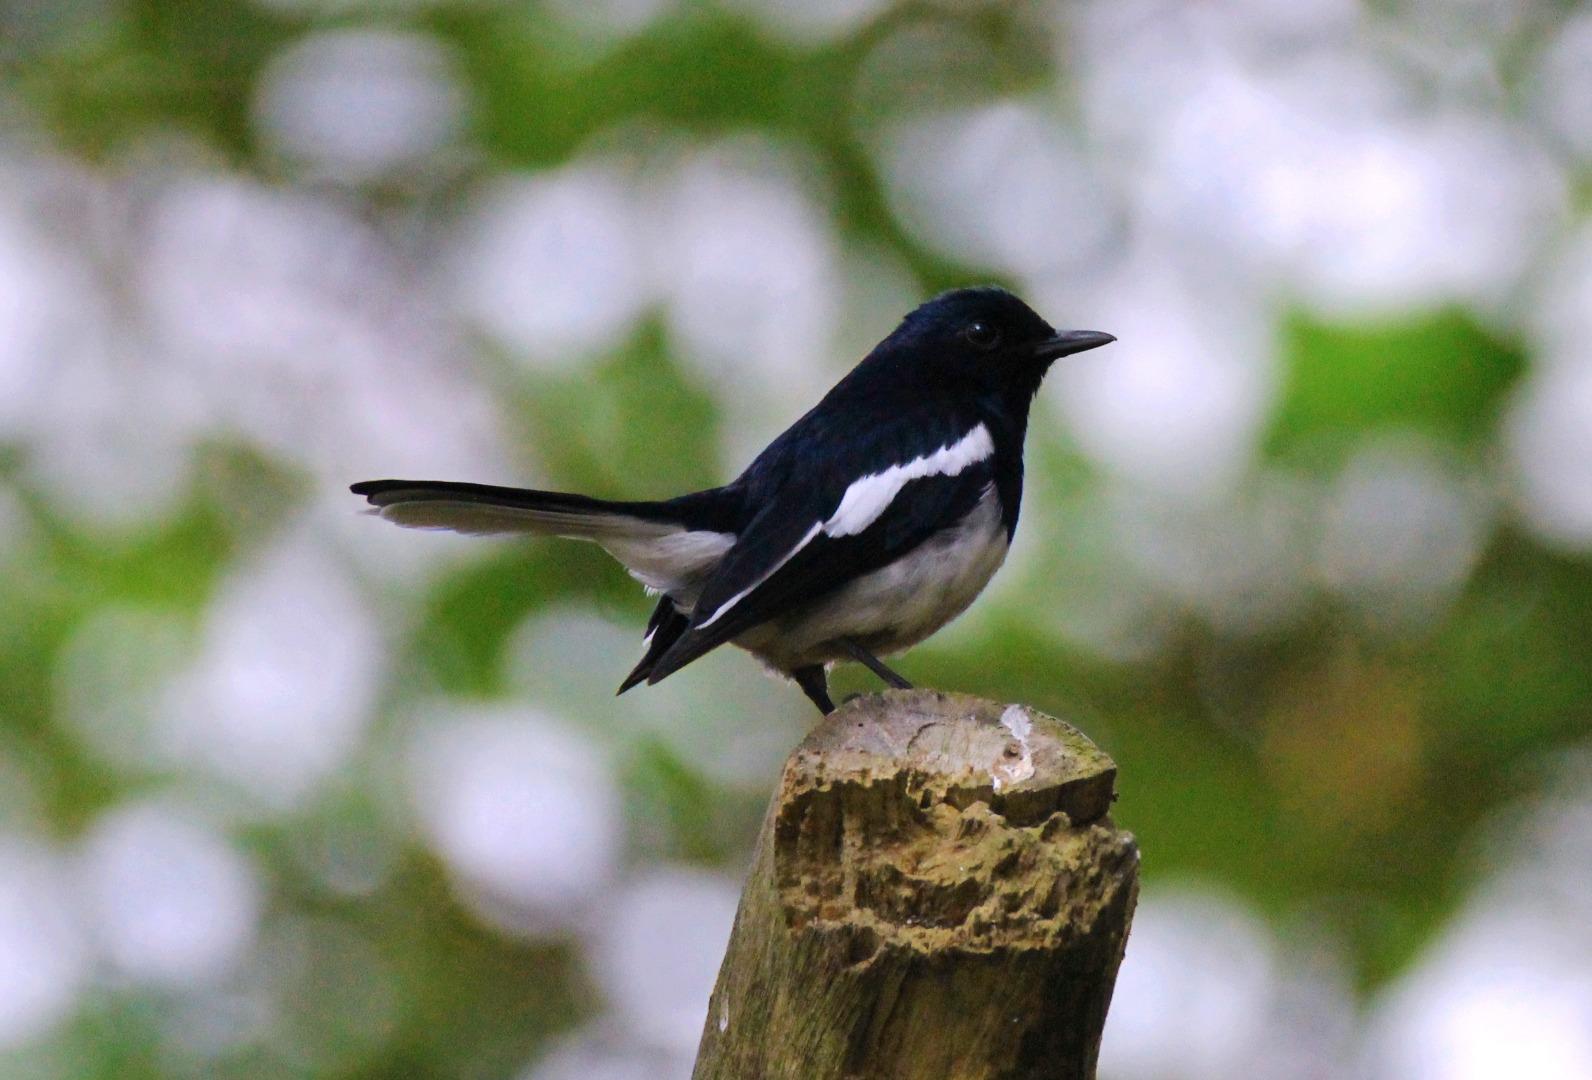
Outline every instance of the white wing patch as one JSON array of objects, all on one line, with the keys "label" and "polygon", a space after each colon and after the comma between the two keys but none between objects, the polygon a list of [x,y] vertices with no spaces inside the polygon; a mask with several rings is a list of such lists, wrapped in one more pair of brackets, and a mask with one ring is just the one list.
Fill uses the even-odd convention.
[{"label": "white wing patch", "polygon": [[994,451],[992,439],[985,425],[980,422],[958,441],[906,463],[860,478],[849,485],[837,509],[821,527],[826,535],[837,537],[859,534],[878,520],[906,484],[913,480],[938,475],[955,476],[970,466],[989,457]]},{"label": "white wing patch", "polygon": [[821,532],[835,538],[861,533],[878,520],[909,481],[938,475],[953,476],[994,454],[993,440],[982,421],[955,443],[946,445],[931,453],[858,479],[849,485],[836,509],[828,520],[813,525],[797,544],[752,583],[719,606],[697,629],[705,629],[758,588],[809,544]]}]

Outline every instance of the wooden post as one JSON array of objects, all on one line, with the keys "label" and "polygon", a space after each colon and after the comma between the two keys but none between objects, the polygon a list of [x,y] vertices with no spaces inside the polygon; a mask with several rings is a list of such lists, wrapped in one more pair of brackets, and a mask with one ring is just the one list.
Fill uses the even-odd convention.
[{"label": "wooden post", "polygon": [[1080,732],[1042,713],[965,696],[915,690],[863,697],[827,716],[789,758],[765,819],[702,1036],[693,1080],[1087,1080],[1094,1076],[1100,1036],[1136,898],[1138,855],[1133,838],[1110,822],[1116,765]]}]

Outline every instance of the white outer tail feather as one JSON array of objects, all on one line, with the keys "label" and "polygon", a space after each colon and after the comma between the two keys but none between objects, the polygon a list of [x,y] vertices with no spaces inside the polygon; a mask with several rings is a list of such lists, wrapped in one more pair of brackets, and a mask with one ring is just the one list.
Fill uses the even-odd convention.
[{"label": "white outer tail feather", "polygon": [[673,594],[686,593],[692,602],[704,576],[734,543],[735,534],[701,530],[614,513],[581,513],[492,504],[474,500],[418,499],[391,503],[375,511],[383,518],[404,527],[448,530],[473,535],[533,534],[597,542],[649,589]]}]

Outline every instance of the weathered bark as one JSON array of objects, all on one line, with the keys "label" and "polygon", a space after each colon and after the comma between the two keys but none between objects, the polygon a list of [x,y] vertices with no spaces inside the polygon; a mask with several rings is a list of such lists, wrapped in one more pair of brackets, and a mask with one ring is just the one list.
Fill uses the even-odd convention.
[{"label": "weathered bark", "polygon": [[845,1077],[902,1080],[1085,1080],[1094,1076],[1100,1036],[1136,897],[1138,856],[1132,837],[1109,821],[1116,765],[1085,737],[1067,724],[1024,708],[928,691],[903,691],[860,698],[827,717],[789,758],[766,816],[700,1043],[694,1080],[822,1080]]}]

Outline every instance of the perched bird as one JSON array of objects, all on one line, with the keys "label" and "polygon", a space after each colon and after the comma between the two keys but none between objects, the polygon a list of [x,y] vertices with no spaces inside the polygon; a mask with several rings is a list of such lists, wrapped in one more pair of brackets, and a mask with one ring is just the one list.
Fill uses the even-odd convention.
[{"label": "perched bird", "polygon": [[658,682],[719,645],[731,641],[797,684],[824,713],[832,711],[826,672],[838,660],[860,661],[893,687],[910,685],[878,659],[923,641],[967,608],[1002,564],[1018,521],[1023,477],[1023,446],[1031,402],[1053,360],[1115,341],[1100,331],[1057,332],[1015,295],[996,287],[948,291],[916,308],[814,407],[771,443],[733,483],[663,501],[610,501],[579,495],[454,482],[377,480],[352,485],[383,517],[401,525],[478,534],[540,534],[596,541],[660,598],[647,627],[644,656],[618,689]]}]

